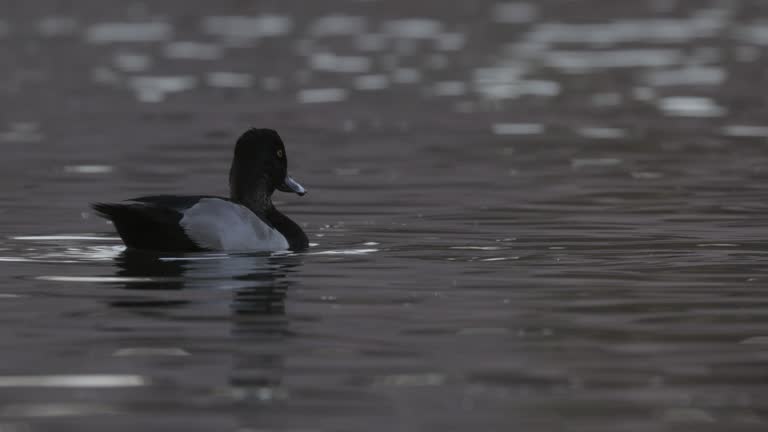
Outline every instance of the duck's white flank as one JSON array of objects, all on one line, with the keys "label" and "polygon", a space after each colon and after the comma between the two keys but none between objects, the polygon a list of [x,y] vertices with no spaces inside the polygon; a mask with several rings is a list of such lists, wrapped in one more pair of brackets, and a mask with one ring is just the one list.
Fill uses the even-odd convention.
[{"label": "duck's white flank", "polygon": [[216,250],[280,251],[289,249],[289,245],[285,237],[278,231],[268,225],[246,207],[225,200],[213,198],[204,198],[184,212],[180,223],[188,236],[200,246],[207,249]]}]

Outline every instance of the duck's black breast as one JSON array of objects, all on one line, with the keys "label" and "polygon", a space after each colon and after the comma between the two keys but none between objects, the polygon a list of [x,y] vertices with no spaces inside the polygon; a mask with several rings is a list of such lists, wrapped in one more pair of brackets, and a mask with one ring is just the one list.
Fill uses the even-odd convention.
[{"label": "duck's black breast", "polygon": [[193,241],[185,232],[180,223],[185,211],[205,198],[223,198],[208,196],[189,196],[160,195],[139,197],[118,203],[95,203],[91,206],[99,215],[113,222],[115,227],[126,246],[130,248],[159,251],[202,251],[207,250]]},{"label": "duck's black breast", "polygon": [[300,226],[275,208],[273,207],[265,214],[267,221],[285,237],[289,244],[289,249],[293,251],[301,251],[307,249],[309,246],[308,238]]}]

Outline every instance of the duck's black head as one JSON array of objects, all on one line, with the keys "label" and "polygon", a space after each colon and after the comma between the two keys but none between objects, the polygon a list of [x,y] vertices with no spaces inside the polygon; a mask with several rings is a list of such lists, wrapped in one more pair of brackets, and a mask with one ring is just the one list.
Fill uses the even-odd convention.
[{"label": "duck's black head", "polygon": [[287,156],[284,144],[277,132],[271,129],[258,129],[254,128],[244,132],[237,141],[230,173],[230,194],[233,201],[251,206],[264,207],[270,205],[270,198],[275,189],[300,195],[304,195],[305,191],[303,187],[289,176],[287,170]]}]

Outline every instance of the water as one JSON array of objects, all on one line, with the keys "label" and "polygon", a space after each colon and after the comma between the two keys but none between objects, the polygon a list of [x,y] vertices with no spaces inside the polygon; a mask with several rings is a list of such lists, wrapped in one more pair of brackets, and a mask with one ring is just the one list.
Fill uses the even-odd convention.
[{"label": "water", "polygon": [[[320,4],[292,2],[89,2],[71,10],[60,2],[9,3],[0,19],[0,132],[2,180],[0,187],[0,431],[351,431],[457,431],[476,430],[575,431],[764,431],[768,420],[768,314],[765,231],[768,125],[765,120],[766,6],[762,1],[522,2],[330,1]],[[268,256],[243,254],[151,255],[124,252],[111,227],[88,211],[88,203],[156,193],[226,194],[226,174],[234,139],[249,126],[275,127],[286,140],[292,175],[310,190],[306,197],[278,196],[279,207],[305,227],[314,246],[306,253]]]}]

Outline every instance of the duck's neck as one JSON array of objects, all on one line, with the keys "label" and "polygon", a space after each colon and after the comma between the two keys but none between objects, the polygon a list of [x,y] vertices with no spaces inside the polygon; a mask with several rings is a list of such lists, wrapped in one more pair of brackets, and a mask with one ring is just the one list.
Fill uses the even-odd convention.
[{"label": "duck's neck", "polygon": [[245,206],[255,213],[260,214],[264,214],[274,208],[271,198],[274,188],[266,177],[256,174],[244,174],[233,167],[230,173],[230,199],[234,202]]},{"label": "duck's neck", "polygon": [[234,202],[242,205],[248,208],[255,213],[260,214],[264,214],[274,208],[271,198],[267,193],[250,193],[252,194],[240,195],[231,194],[230,199]]}]

